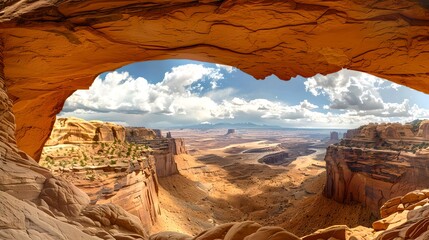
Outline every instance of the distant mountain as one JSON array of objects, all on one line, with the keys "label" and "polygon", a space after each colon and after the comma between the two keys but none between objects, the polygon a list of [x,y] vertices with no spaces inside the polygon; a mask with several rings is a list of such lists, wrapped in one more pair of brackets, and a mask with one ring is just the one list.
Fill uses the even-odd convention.
[{"label": "distant mountain", "polygon": [[214,124],[208,123],[185,126],[184,126],[180,128],[189,129],[283,129],[283,128],[279,126],[269,125],[264,125],[266,124],[261,125],[249,122],[245,123],[216,123]]}]

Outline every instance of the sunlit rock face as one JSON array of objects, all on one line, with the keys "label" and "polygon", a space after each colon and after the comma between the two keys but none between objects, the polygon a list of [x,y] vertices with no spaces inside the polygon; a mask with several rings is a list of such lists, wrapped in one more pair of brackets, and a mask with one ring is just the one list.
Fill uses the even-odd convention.
[{"label": "sunlit rock face", "polygon": [[427,160],[429,156],[429,142],[426,137],[427,121],[415,122],[411,125],[391,124],[370,124],[348,132],[345,139],[336,145],[331,145],[328,149],[325,157],[327,172],[327,181],[325,187],[325,195],[338,201],[346,203],[359,202],[364,204],[373,210],[374,214],[378,214],[378,209],[384,202],[390,198],[404,194],[415,189],[429,188],[429,183],[425,180],[429,174],[429,164]]},{"label": "sunlit rock face", "polygon": [[324,229],[320,229],[311,234],[300,238],[280,227],[264,227],[254,222],[249,221],[245,222],[229,223],[216,226],[201,233],[194,237],[188,236],[182,234],[169,232],[162,232],[151,236],[150,239],[155,240],[216,240],[239,239],[254,240],[271,239],[294,240],[329,240],[333,239],[344,240],[403,240],[407,239],[426,240],[429,238],[429,232],[427,228],[429,220],[429,189],[423,190],[413,191],[389,200],[380,208],[382,219],[373,222],[373,228],[369,228],[360,226],[352,228],[342,225],[335,225]]},{"label": "sunlit rock face", "polygon": [[[0,64],[0,151],[1,155],[0,168],[0,239],[42,239],[51,240],[62,239],[66,240],[81,239],[100,239],[99,236],[104,236],[104,239],[117,239],[121,237],[129,240],[132,236],[136,239],[146,239],[146,233],[141,225],[136,225],[138,218],[126,212],[120,207],[113,205],[95,205],[89,206],[89,199],[88,195],[74,186],[69,182],[60,177],[54,177],[48,169],[38,166],[33,159],[17,148],[14,132],[15,128],[15,120],[12,110],[12,103],[6,94],[2,64]],[[90,211],[94,209],[102,209],[107,207],[111,210],[107,213],[99,211]],[[115,231],[108,232],[104,229],[113,228],[115,224]],[[103,224],[98,220],[104,219]]]},{"label": "sunlit rock face", "polygon": [[158,198],[158,177],[166,177],[178,173],[176,161],[183,154],[188,154],[183,139],[163,138],[159,131],[145,128],[129,128],[113,123],[97,121],[90,121],[74,118],[59,118],[55,123],[52,133],[43,150],[40,164],[50,169],[55,176],[61,176],[89,195],[88,202],[100,204],[114,203],[139,218],[140,224],[148,231],[156,223],[160,210]]},{"label": "sunlit rock face", "polygon": [[17,118],[17,144],[35,159],[39,158],[42,144],[47,140],[56,114],[60,111],[65,100],[74,90],[88,88],[97,74],[137,61],[177,58],[184,58],[225,64],[235,66],[257,78],[263,78],[272,74],[286,80],[298,75],[309,77],[318,73],[327,74],[345,68],[367,72],[428,93],[429,46],[427,38],[429,11],[422,1],[313,1],[307,0],[299,1],[219,1],[215,0],[197,1],[186,0],[176,1],[167,0],[147,1],[100,1],[42,0],[38,1],[9,1],[1,5],[0,20],[0,32],[4,45],[4,64],[9,94],[14,104],[13,110]]},{"label": "sunlit rock face", "polygon": [[117,124],[113,124],[108,122],[96,121],[86,121],[82,119],[74,118],[60,118],[55,121],[54,127],[48,140],[45,145],[49,146],[61,144],[81,144],[99,142],[112,142],[116,141],[123,142],[125,141],[125,127]]},{"label": "sunlit rock face", "polygon": [[[148,137],[152,139],[156,137],[155,131],[148,129],[137,131],[133,129],[129,129],[117,124],[98,121],[88,121],[76,118],[58,118],[55,123],[52,133],[43,150],[40,164],[50,169],[54,175],[62,176],[90,196],[87,203],[96,204],[114,203],[139,218],[139,225],[144,226],[145,230],[150,231],[150,227],[155,223],[160,212],[158,198],[158,190],[157,169],[154,152],[149,146],[142,143],[132,143],[125,141],[140,138],[144,140]],[[161,167],[165,167],[165,163],[157,162]]]}]

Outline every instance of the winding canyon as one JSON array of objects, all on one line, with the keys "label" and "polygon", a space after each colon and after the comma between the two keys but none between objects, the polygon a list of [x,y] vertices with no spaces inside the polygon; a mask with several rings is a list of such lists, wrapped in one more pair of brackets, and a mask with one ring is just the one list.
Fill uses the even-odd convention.
[{"label": "winding canyon", "polygon": [[[159,182],[169,187],[169,182],[195,169],[179,165],[195,161],[187,158],[183,140],[162,138],[155,130],[129,129],[100,122],[67,124],[67,120],[56,122],[60,129],[52,133],[56,114],[60,112],[66,99],[76,90],[88,88],[98,74],[137,61],[177,58],[201,60],[235,66],[259,79],[274,74],[285,80],[298,75],[306,77],[334,72],[344,68],[366,72],[429,93],[429,9],[425,1],[355,1],[278,1],[256,0],[153,1],[45,0],[9,0],[0,4],[0,239],[193,239],[197,240],[232,239],[258,240],[263,239],[345,239],[352,240],[429,239],[429,195],[427,190],[413,190],[426,188],[428,122],[420,122],[416,125],[370,125],[348,132],[341,142],[328,148],[326,158],[326,182],[323,195],[342,203],[360,203],[344,211],[364,210],[361,203],[381,218],[368,227],[336,225],[332,227],[320,226],[322,230],[299,229],[299,225],[320,218],[314,209],[314,217],[297,212],[288,216],[296,227],[295,234],[280,227],[263,227],[262,223],[279,225],[277,221],[259,223],[254,208],[252,219],[227,219],[235,222],[200,226],[184,233],[161,232],[149,237],[150,225],[155,225],[159,216]],[[322,201],[329,201],[309,186],[307,190],[297,183],[296,204],[305,208],[305,203],[316,196]],[[70,146],[42,155],[44,145],[75,144],[77,140],[81,149]],[[261,163],[246,170],[259,176],[255,183],[275,184],[259,175]],[[297,170],[303,175],[308,171],[324,171],[309,159],[307,169]],[[240,186],[240,173],[228,175],[236,186]],[[109,160],[88,165],[98,155]],[[242,214],[245,209],[231,206],[230,210]],[[93,151],[91,157],[82,155],[89,148]],[[174,208],[170,205],[171,219],[175,219]],[[70,162],[63,160],[66,149]],[[136,144],[126,146],[124,139]],[[145,149],[135,148],[139,144],[145,145]],[[255,204],[268,204],[255,199]],[[174,192],[166,187],[160,191]],[[171,195],[172,202],[180,200]],[[79,158],[75,164],[72,157]],[[272,205],[282,209],[286,206]]]}]

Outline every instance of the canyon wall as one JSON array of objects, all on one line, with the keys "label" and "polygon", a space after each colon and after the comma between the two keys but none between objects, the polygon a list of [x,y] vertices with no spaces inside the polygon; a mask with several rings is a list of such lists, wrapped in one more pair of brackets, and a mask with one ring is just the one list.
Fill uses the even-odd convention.
[{"label": "canyon wall", "polygon": [[72,117],[68,118],[58,118],[55,122],[54,127],[48,140],[45,145],[50,146],[60,144],[79,144],[83,143],[104,142],[111,142],[115,141],[124,142],[126,134],[125,131],[125,127],[120,125],[107,122],[97,121],[87,121],[77,118]]},{"label": "canyon wall", "polygon": [[158,177],[166,177],[175,174],[179,173],[176,162],[176,159],[180,158],[180,154],[186,154],[188,153],[183,139],[179,138],[157,138],[155,139],[143,139],[131,141],[133,143],[142,144],[150,147],[152,151],[151,154],[154,158],[156,163],[156,171]]},{"label": "canyon wall", "polygon": [[40,164],[50,169],[55,176],[61,176],[85,192],[89,197],[92,204],[101,204],[112,203],[120,206],[133,215],[138,216],[146,231],[150,231],[150,227],[155,224],[160,213],[158,198],[158,177],[166,177],[178,173],[176,159],[187,153],[183,139],[164,138],[160,137],[160,131],[139,127],[128,128],[113,123],[97,121],[87,121],[75,118],[59,118],[54,125],[54,129],[42,153]]},{"label": "canyon wall", "polygon": [[[66,240],[83,239],[103,239],[133,238],[147,238],[146,231],[138,224],[138,218],[126,212],[121,208],[112,204],[102,205],[89,205],[89,197],[83,192],[62,178],[53,176],[48,169],[41,167],[30,157],[18,149],[15,138],[15,118],[12,112],[12,103],[7,94],[4,79],[1,51],[2,47],[0,43],[0,155],[0,239],[40,239],[53,240],[62,239]],[[114,227],[115,231],[104,230]]]},{"label": "canyon wall", "polygon": [[3,62],[7,79],[8,93],[13,102],[13,110],[17,119],[17,144],[33,158],[38,159],[42,148],[51,131],[55,115],[61,111],[65,99],[77,89],[87,89],[98,74],[138,61],[169,59],[190,59],[225,64],[237,67],[258,79],[262,79],[273,74],[286,80],[299,75],[305,77],[335,72],[343,68],[367,72],[425,92],[429,92],[429,53],[428,48],[429,10],[423,1],[398,1],[394,0],[374,1],[316,1],[312,0],[290,1],[278,1],[260,0],[256,1],[208,0],[201,1],[187,0],[176,1],[170,0],[143,1],[127,0],[121,1],[105,0],[42,0],[38,1],[6,1],[0,5],[0,35],[4,45]]},{"label": "canyon wall", "polygon": [[149,156],[147,158],[130,162],[126,165],[118,163],[106,165],[82,167],[75,167],[71,169],[62,169],[53,173],[60,175],[88,194],[92,204],[102,204],[111,203],[120,206],[128,212],[138,217],[144,229],[149,232],[152,225],[154,225],[160,212],[158,197],[158,182],[156,172],[155,161],[153,157]]},{"label": "canyon wall", "polygon": [[429,143],[423,136],[422,132],[427,126],[426,120],[417,126],[396,124],[370,124],[355,130],[351,130],[346,134],[347,138],[342,140],[339,144],[331,145],[328,149],[325,157],[327,172],[327,180],[324,193],[327,197],[332,198],[339,202],[345,203],[360,202],[372,209],[374,214],[378,215],[378,210],[384,202],[390,198],[402,195],[412,190],[428,188],[429,184],[426,180],[429,173]]},{"label": "canyon wall", "polygon": [[137,142],[143,140],[152,140],[156,138],[161,138],[161,132],[158,130],[145,128],[143,127],[128,127],[124,130],[126,130],[126,136],[125,134],[126,141],[131,142]]}]

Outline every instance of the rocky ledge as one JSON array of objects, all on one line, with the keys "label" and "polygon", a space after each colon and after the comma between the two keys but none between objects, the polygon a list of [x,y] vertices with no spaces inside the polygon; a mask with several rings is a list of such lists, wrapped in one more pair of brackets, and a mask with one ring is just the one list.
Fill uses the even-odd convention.
[{"label": "rocky ledge", "polygon": [[54,176],[61,176],[88,194],[91,204],[102,204],[113,203],[121,207],[130,213],[138,217],[145,231],[149,232],[151,227],[157,220],[160,211],[158,199],[158,176],[166,177],[178,173],[175,158],[182,154],[187,154],[183,139],[163,138],[160,131],[144,128],[127,128],[113,123],[97,121],[87,121],[76,118],[58,118],[55,124],[52,134],[42,152],[40,164],[50,170]]},{"label": "rocky ledge", "polygon": [[325,157],[327,172],[327,180],[324,191],[326,196],[340,202],[347,203],[360,202],[372,209],[375,215],[378,215],[378,208],[390,198],[404,194],[415,189],[429,188],[429,184],[427,180],[429,165],[429,136],[428,132],[429,126],[429,121],[417,121],[407,125],[395,124],[372,124],[363,126],[358,129],[348,131],[345,138],[339,144],[331,145],[328,149]]}]

